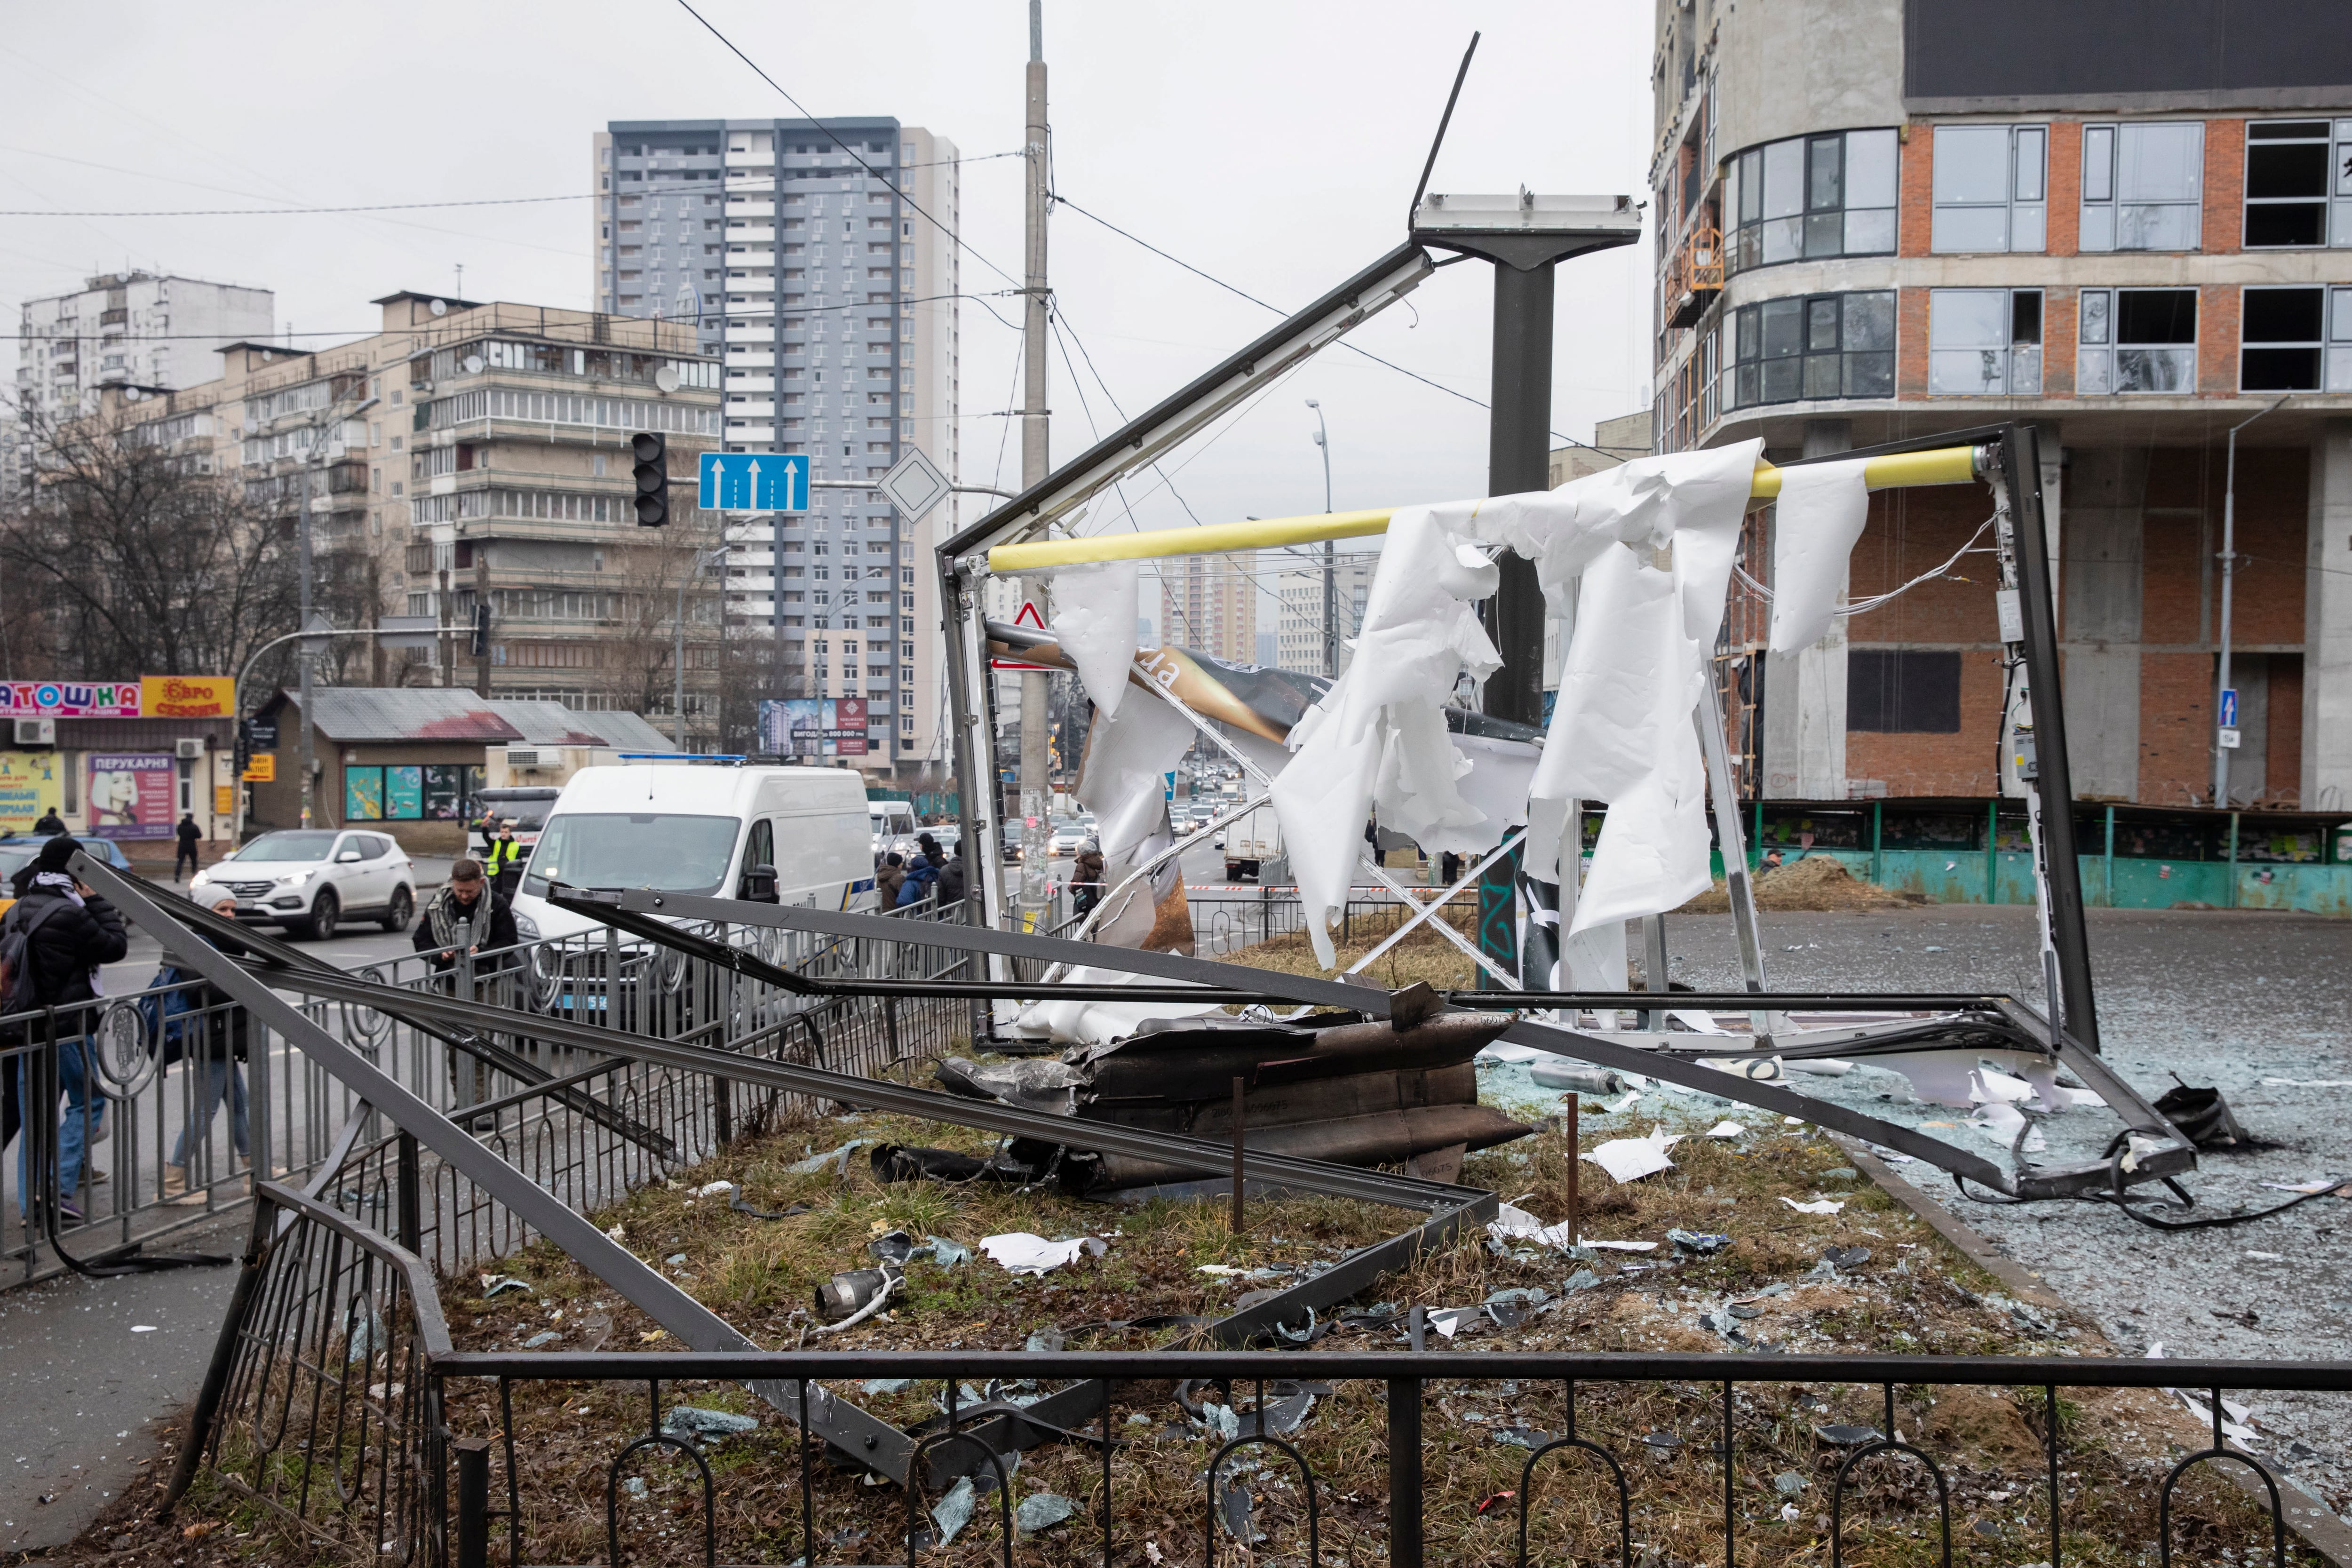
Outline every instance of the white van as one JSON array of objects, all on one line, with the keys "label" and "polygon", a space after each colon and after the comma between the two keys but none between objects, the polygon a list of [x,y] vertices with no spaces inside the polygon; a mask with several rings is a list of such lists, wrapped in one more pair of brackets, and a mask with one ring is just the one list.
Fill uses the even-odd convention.
[{"label": "white van", "polygon": [[856,773],[838,769],[718,765],[661,766],[639,763],[591,767],[572,776],[554,803],[513,904],[519,932],[526,941],[568,937],[602,926],[545,900],[551,878],[581,889],[639,889],[715,897],[744,897],[748,871],[773,867],[777,901],[789,905],[866,912],[876,905],[864,784]]},{"label": "white van", "polygon": [[911,804],[906,801],[868,799],[867,811],[871,824],[872,853],[877,863],[887,852],[909,853],[916,848],[916,840],[920,829]]}]

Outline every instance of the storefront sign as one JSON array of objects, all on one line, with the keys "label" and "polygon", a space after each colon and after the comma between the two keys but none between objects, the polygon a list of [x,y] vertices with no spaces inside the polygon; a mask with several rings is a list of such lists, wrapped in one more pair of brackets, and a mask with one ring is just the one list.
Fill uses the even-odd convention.
[{"label": "storefront sign", "polygon": [[27,833],[44,812],[61,810],[63,777],[60,754],[52,751],[0,752],[0,831]]},{"label": "storefront sign", "polygon": [[139,681],[113,682],[0,682],[0,717],[117,718],[142,716],[142,683]]},{"label": "storefront sign", "polygon": [[173,836],[175,818],[173,803],[175,759],[168,753],[89,753],[86,804],[89,835],[116,839],[168,839]]},{"label": "storefront sign", "polygon": [[141,682],[142,713],[146,716],[173,718],[230,717],[233,709],[235,682],[226,676],[145,676]]},{"label": "storefront sign", "polygon": [[241,779],[248,783],[272,783],[276,782],[275,757],[274,752],[257,752],[249,757]]}]

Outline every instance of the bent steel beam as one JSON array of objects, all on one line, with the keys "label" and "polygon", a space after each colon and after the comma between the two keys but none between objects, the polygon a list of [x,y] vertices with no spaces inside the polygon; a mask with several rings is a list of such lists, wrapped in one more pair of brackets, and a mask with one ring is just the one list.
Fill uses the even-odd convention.
[{"label": "bent steel beam", "polygon": [[[84,851],[74,855],[70,869],[157,940],[178,965],[203,975],[245,1009],[365,1099],[372,1106],[542,1234],[688,1347],[706,1352],[757,1350],[754,1343],[359,1053],[329,1034],[258,978],[192,931],[168,904],[152,897],[141,880],[122,875]],[[815,1385],[806,1391],[813,1423],[822,1418],[828,1439],[880,1469],[876,1457],[895,1455],[899,1478],[911,1444],[903,1434]],[[795,1384],[753,1384],[753,1391],[781,1411],[796,1415],[802,1392]],[[348,983],[347,995],[373,1007],[395,992],[369,982]],[[305,965],[282,972],[284,984],[298,989],[329,983]],[[503,1011],[463,1003],[462,1008],[482,1017]]]}]

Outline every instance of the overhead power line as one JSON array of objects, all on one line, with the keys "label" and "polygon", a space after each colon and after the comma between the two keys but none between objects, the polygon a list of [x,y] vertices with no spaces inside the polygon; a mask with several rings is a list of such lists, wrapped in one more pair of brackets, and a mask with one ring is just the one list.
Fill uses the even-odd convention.
[{"label": "overhead power line", "polygon": [[[1257,306],[1285,317],[1291,313],[1169,252],[1084,207],[1056,192],[1051,199],[1174,265]],[[1343,340],[1339,346],[1441,392],[1483,409],[1490,406],[1486,401],[1455,389]],[[1647,455],[1649,447],[1605,447],[1575,439],[1555,430],[1549,434],[1569,446],[1615,455]]]}]

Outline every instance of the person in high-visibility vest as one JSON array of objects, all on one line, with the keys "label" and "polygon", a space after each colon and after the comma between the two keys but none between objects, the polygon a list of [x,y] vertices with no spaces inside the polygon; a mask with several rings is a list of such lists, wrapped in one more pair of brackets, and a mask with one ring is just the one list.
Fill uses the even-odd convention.
[{"label": "person in high-visibility vest", "polygon": [[510,818],[501,822],[497,837],[490,840],[484,861],[485,869],[501,902],[510,904],[527,857],[526,850],[514,837],[514,821]]}]

